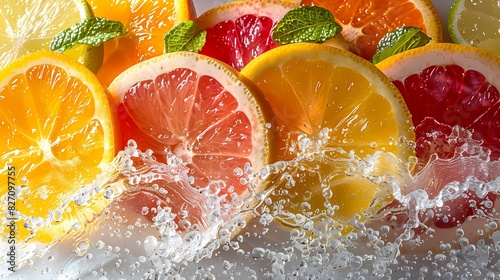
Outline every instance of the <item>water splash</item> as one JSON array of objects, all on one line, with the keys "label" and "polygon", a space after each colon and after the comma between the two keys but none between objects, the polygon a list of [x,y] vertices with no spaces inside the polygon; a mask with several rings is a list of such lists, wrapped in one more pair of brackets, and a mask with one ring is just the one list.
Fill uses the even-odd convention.
[{"label": "water splash", "polygon": [[[254,177],[284,183],[288,192],[300,186],[304,171],[318,169],[311,163],[321,158],[330,163],[332,151],[342,155],[341,164],[333,170],[337,176],[348,174],[350,178],[369,181],[378,186],[376,196],[367,209],[345,221],[338,218],[339,206],[329,203],[332,194],[324,188],[319,196],[326,209],[320,213],[308,213],[308,194],[303,194],[302,212],[294,213],[285,210],[281,190],[275,187],[264,192],[238,199],[230,194],[219,197],[219,191],[226,187],[222,181],[211,182],[206,188],[195,189],[181,160],[170,154],[163,161],[153,158],[149,152],[141,152],[132,144],[113,162],[114,172],[103,174],[84,190],[101,193],[112,202],[90,225],[62,240],[61,244],[69,244],[71,259],[57,270],[54,260],[65,258],[52,253],[51,248],[65,248],[57,244],[47,247],[41,260],[30,258],[25,264],[48,269],[34,271],[48,275],[57,275],[60,270],[69,278],[96,277],[104,274],[110,277],[155,279],[161,277],[180,279],[191,276],[206,279],[238,275],[252,279],[269,278],[304,279],[309,278],[376,279],[387,277],[410,279],[428,277],[450,279],[461,277],[493,279],[500,274],[500,235],[497,197],[500,187],[500,161],[489,161],[489,152],[457,128],[449,137],[461,142],[453,156],[446,159],[432,157],[428,164],[413,172],[409,172],[408,165],[389,153],[376,152],[372,155],[360,157],[353,153],[335,149],[322,152],[329,131],[324,131],[322,139],[311,139],[301,135],[296,147],[301,152],[297,158],[272,164],[255,173],[242,167],[234,170],[236,176],[245,176],[250,185]],[[89,203],[91,196],[82,194],[71,198],[81,204]],[[243,202],[256,199],[259,203],[240,213]],[[293,221],[293,227],[284,226],[276,221]],[[258,216],[248,223],[244,216],[249,214]],[[59,215],[54,213],[54,221],[60,220]],[[452,211],[460,204],[459,212]]]}]

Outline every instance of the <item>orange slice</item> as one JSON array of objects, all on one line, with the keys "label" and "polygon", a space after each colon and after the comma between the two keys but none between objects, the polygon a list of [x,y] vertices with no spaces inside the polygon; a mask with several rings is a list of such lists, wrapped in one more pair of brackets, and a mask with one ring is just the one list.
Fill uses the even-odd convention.
[{"label": "orange slice", "polygon": [[109,87],[111,93],[118,106],[118,114],[123,134],[123,147],[129,139],[134,139],[141,150],[151,149],[159,159],[165,159],[166,149],[182,160],[183,164],[190,168],[188,175],[194,179],[193,186],[206,187],[210,181],[221,180],[225,182],[225,187],[219,193],[244,196],[248,193],[247,174],[259,171],[273,159],[270,133],[266,127],[266,119],[270,112],[265,101],[259,98],[234,69],[209,57],[189,52],[176,52],[149,59],[130,68],[116,78]]},{"label": "orange slice", "polygon": [[163,54],[164,46],[164,37],[172,27],[179,23],[194,18],[194,8],[190,0],[167,0],[153,1],[141,0],[137,1],[127,0],[89,0],[88,2],[92,8],[96,17],[101,17],[122,22],[129,33],[124,36],[118,37],[104,44],[104,57],[103,64],[97,74],[99,79],[106,85],[109,85],[116,76],[129,67],[139,62],[155,56]]},{"label": "orange slice", "polygon": [[[113,113],[108,101],[107,91],[90,71],[82,65],[64,55],[48,51],[42,51],[29,54],[14,62],[0,72],[0,167],[3,174],[7,174],[7,170],[14,170],[13,179],[2,176],[2,186],[0,194],[5,202],[11,201],[21,220],[17,221],[17,243],[24,242],[31,238],[33,242],[50,243],[69,231],[76,223],[83,223],[100,211],[107,201],[98,199],[92,207],[76,206],[72,200],[66,201],[76,194],[82,186],[89,183],[102,171],[115,155],[115,133],[112,119]],[[2,217],[12,214],[6,207],[1,207],[0,212]],[[7,187],[10,185],[18,187],[14,190]],[[17,196],[14,200],[12,190]]]},{"label": "orange slice", "polygon": [[311,5],[315,5],[329,9],[333,14],[335,18],[343,28],[342,33],[349,45],[351,51],[368,60],[372,58],[375,53],[377,45],[381,38],[388,32],[402,26],[412,26],[422,28],[422,31],[432,39],[429,43],[442,42],[443,39],[442,28],[439,16],[431,0],[356,0],[352,1],[336,0],[303,0],[301,4]]},{"label": "orange slice", "polygon": [[[409,113],[398,91],[380,71],[367,61],[354,55],[347,51],[322,45],[307,43],[297,43],[276,48],[257,57],[240,72],[255,83],[261,90],[273,109],[275,120],[272,127],[280,133],[280,158],[284,160],[299,160],[299,165],[285,170],[294,180],[276,181],[280,185],[275,193],[280,194],[277,198],[283,202],[282,220],[287,224],[296,225],[293,215],[299,214],[319,220],[329,215],[324,202],[339,206],[333,217],[343,225],[357,213],[361,214],[369,205],[379,187],[367,179],[360,177],[350,177],[347,170],[351,151],[361,158],[379,151],[391,152],[406,163],[414,151],[404,142],[413,140],[414,136],[410,129],[411,125]],[[381,170],[386,168],[390,175],[392,167],[379,163]]]}]

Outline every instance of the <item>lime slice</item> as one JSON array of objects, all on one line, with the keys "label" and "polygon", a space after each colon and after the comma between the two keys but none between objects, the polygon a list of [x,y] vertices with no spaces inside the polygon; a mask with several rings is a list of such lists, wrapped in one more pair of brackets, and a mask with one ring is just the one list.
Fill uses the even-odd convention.
[{"label": "lime slice", "polygon": [[464,0],[456,0],[451,9],[448,16],[448,29],[452,40],[456,43],[479,47],[490,51],[500,56],[500,1]]},{"label": "lime slice", "polygon": [[[91,9],[85,0],[57,0],[53,1],[39,0],[7,0],[2,2],[0,9],[0,69],[2,69],[17,58],[29,53],[40,50],[48,50],[50,47],[50,43],[56,34],[80,21],[87,19],[92,18],[93,14]],[[86,45],[80,45],[64,53],[73,57],[96,73],[102,63],[103,51],[102,47],[93,47]]]}]

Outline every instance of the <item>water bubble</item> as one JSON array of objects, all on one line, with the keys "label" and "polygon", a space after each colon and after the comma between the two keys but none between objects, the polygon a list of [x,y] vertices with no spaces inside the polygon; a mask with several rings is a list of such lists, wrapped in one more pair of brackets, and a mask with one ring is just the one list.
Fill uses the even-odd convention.
[{"label": "water bubble", "polygon": [[481,42],[479,39],[473,39],[470,41],[470,45],[474,47],[479,47]]},{"label": "water bubble", "polygon": [[113,199],[114,195],[114,192],[111,186],[110,185],[106,186],[106,187],[104,191],[104,195],[103,193],[104,198],[109,199],[109,200]]},{"label": "water bubble", "polygon": [[254,259],[259,259],[263,257],[264,257],[266,250],[264,248],[258,247],[254,247],[251,253],[251,254]]},{"label": "water bubble", "polygon": [[238,167],[235,167],[233,171],[234,175],[239,177],[243,175],[244,174],[242,169]]},{"label": "water bubble", "polygon": [[59,211],[54,211],[52,214],[52,221],[56,222],[60,222],[62,219],[62,213]]},{"label": "water bubble", "polygon": [[77,256],[84,256],[87,252],[90,246],[88,240],[80,240],[76,245],[76,249],[75,247],[74,254]]}]

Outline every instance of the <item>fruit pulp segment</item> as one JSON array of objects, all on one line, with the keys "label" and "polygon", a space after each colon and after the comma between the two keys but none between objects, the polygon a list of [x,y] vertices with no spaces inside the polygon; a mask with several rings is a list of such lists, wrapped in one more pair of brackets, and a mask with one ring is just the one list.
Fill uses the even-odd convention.
[{"label": "fruit pulp segment", "polygon": [[156,154],[164,154],[165,147],[190,166],[190,175],[196,179],[195,184],[204,187],[211,180],[225,180],[228,187],[233,186],[238,194],[246,190],[246,185],[233,175],[235,167],[244,169],[245,164],[250,164],[250,157],[253,151],[252,125],[247,116],[241,109],[238,100],[231,94],[215,79],[209,76],[200,76],[194,71],[183,68],[178,68],[172,71],[160,75],[154,80],[148,80],[142,81],[132,86],[124,96],[123,107],[118,109],[122,125],[131,129],[124,137],[124,141],[138,137],[142,139],[151,138],[146,143],[151,146],[138,148],[142,149],[151,148]]},{"label": "fruit pulp segment", "polygon": [[[454,64],[443,66],[431,66],[426,68],[419,73],[411,75],[403,80],[393,81],[402,94],[412,114],[412,118],[416,128],[417,139],[426,137],[426,134],[433,130],[437,129],[445,135],[449,134],[451,127],[457,125],[472,130],[475,139],[482,139],[485,145],[492,150],[492,159],[498,158],[500,137],[499,133],[500,123],[499,109],[500,105],[500,93],[497,88],[488,82],[483,74],[474,70],[465,70],[459,66]],[[436,126],[426,118],[432,118],[442,125]],[[422,151],[418,150],[417,156],[421,156]],[[432,107],[422,104],[433,105]]]},{"label": "fruit pulp segment", "polygon": [[[374,91],[369,81],[361,74],[355,70],[344,67],[335,66],[325,61],[298,59],[292,59],[285,62],[281,67],[268,68],[253,80],[264,92],[280,122],[287,125],[290,130],[305,133],[316,137],[320,130],[326,127],[331,129],[329,145],[343,148],[347,151],[352,150],[363,153],[375,148],[397,153],[397,140],[398,130],[391,104],[381,95]],[[283,98],[282,94],[286,94],[288,98]],[[282,79],[276,78],[282,76]]]},{"label": "fruit pulp segment", "polygon": [[302,4],[319,6],[329,9],[333,14],[336,20],[340,23],[343,28],[342,34],[350,46],[350,50],[368,60],[375,54],[378,41],[388,32],[404,25],[409,25],[422,28],[422,32],[427,33],[422,14],[411,1],[404,2],[399,0],[359,1],[329,0],[303,0]]},{"label": "fruit pulp segment", "polygon": [[254,58],[259,55],[270,49],[274,48],[279,45],[271,39],[271,31],[275,24],[271,18],[263,16],[259,16],[248,14],[240,17],[234,20],[228,20],[221,22],[210,28],[206,29],[207,33],[206,42],[200,53],[220,60],[232,66],[239,71]]},{"label": "fruit pulp segment", "polygon": [[[426,116],[432,116],[438,121],[442,123],[450,123],[464,127],[468,126],[494,104],[500,101],[500,94],[498,90],[488,82],[483,74],[474,70],[465,70],[461,67],[457,65],[448,65],[444,66],[431,66],[425,69],[418,74],[414,74],[401,81],[394,82],[407,102],[409,108],[412,113],[412,117],[415,124],[421,123]],[[428,106],[422,107],[422,104],[433,104],[432,108]]]}]

